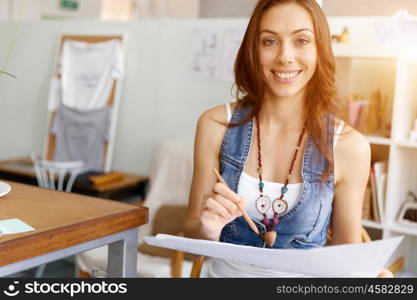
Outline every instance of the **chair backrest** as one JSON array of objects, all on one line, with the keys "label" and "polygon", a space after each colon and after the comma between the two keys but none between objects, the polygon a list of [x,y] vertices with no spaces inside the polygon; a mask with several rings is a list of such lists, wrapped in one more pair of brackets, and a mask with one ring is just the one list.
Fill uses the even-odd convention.
[{"label": "chair backrest", "polygon": [[[60,191],[71,192],[72,187],[76,177],[82,169],[83,165],[83,161],[62,162],[58,162],[43,160],[38,157],[33,153],[31,156],[36,174],[37,181],[39,186],[45,188],[52,189]],[[65,189],[64,188],[64,180],[68,178]]]},{"label": "chair backrest", "polygon": [[[189,191],[192,177],[193,161],[193,143],[174,140],[165,140],[159,144],[151,162],[150,171],[150,187],[149,192],[143,204],[149,208],[149,223],[140,227],[140,231],[139,240],[141,241],[144,236],[152,234],[152,229],[155,217],[162,206],[182,206],[186,207],[188,205]],[[169,220],[170,223],[175,220]],[[173,218],[180,216],[172,216]]]}]

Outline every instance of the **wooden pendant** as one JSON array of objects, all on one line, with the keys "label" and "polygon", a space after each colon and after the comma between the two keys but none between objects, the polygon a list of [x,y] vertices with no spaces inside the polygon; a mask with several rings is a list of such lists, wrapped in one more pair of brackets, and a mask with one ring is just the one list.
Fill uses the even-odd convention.
[{"label": "wooden pendant", "polygon": [[265,240],[268,246],[272,247],[274,244],[276,240],[277,235],[276,231],[267,231],[265,235]]}]

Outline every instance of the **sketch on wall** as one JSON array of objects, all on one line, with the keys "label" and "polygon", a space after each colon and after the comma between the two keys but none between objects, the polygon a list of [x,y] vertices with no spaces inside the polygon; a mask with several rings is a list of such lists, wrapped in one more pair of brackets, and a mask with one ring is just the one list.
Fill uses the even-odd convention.
[{"label": "sketch on wall", "polygon": [[191,74],[194,78],[224,81],[234,81],[233,68],[235,59],[243,37],[243,30],[228,30],[224,31],[204,30],[194,30],[191,34],[192,51],[191,60]]},{"label": "sketch on wall", "polygon": [[212,79],[216,78],[219,71],[218,67],[219,65],[218,61],[218,57],[219,37],[217,32],[209,30],[196,30],[192,32],[192,73],[196,78],[207,79]]}]

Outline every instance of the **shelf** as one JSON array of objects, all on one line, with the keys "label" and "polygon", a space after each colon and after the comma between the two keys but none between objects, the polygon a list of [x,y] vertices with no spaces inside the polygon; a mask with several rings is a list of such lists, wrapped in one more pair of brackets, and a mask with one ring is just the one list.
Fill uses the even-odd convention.
[{"label": "shelf", "polygon": [[367,220],[362,220],[362,225],[365,227],[376,229],[382,230],[384,229],[384,225],[376,222],[375,221]]},{"label": "shelf", "polygon": [[417,150],[417,142],[412,141],[408,140],[393,140],[393,139],[376,136],[366,136],[367,139],[369,143],[377,145],[388,145],[386,146],[392,145],[396,145],[401,147],[412,148],[416,148]]},{"label": "shelf", "polygon": [[399,55],[395,49],[388,49],[382,46],[376,47],[376,45],[366,45],[355,43],[340,44],[332,42],[332,47],[335,57],[358,58],[387,58],[391,59],[394,58],[398,58]]},{"label": "shelf", "polygon": [[399,140],[395,141],[395,143],[397,146],[409,148],[413,148],[417,149],[417,142],[415,142],[407,140]]},{"label": "shelf", "polygon": [[389,230],[394,231],[398,233],[417,236],[417,227],[407,226],[396,224],[392,224],[388,226],[388,228]]},{"label": "shelf", "polygon": [[377,136],[366,136],[366,137],[369,142],[369,143],[379,145],[392,145],[393,143],[392,139],[388,138],[381,137]]},{"label": "shelf", "polygon": [[416,227],[408,226],[397,224],[395,223],[388,226],[383,225],[385,224],[378,223],[374,221],[368,220],[362,220],[362,224],[364,227],[376,229],[381,230],[387,229],[401,234],[412,235],[417,236],[417,225]]},{"label": "shelf", "polygon": [[417,226],[398,223],[394,218],[402,208],[407,189],[416,192],[417,172],[417,141],[408,140],[408,133],[415,123],[417,112],[417,86],[414,81],[417,76],[417,58],[414,53],[411,57],[403,51],[406,47],[399,47],[395,45],[386,43],[377,33],[376,26],[383,18],[365,18],[333,17],[328,20],[333,34],[340,34],[344,27],[348,27],[351,34],[350,41],[346,44],[332,42],[332,48],[336,59],[337,83],[338,94],[342,97],[356,94],[365,96],[379,89],[384,102],[383,113],[378,127],[382,131],[368,131],[369,135],[364,134],[371,147],[372,161],[387,161],[388,165],[387,172],[384,209],[387,213],[384,222],[378,223],[372,220],[362,220],[362,226],[368,230],[375,236],[382,234],[382,239],[397,235],[403,235],[407,236],[407,241],[399,250],[407,263],[408,272],[417,273]]}]

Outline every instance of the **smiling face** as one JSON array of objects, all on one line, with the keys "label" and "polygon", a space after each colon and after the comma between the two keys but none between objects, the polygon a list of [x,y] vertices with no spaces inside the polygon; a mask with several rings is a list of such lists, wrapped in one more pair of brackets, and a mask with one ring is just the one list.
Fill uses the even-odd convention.
[{"label": "smiling face", "polygon": [[286,98],[299,95],[303,96],[307,84],[313,76],[317,65],[317,53],[313,21],[309,12],[302,7],[294,3],[275,5],[267,10],[262,17],[260,25],[259,48],[259,56],[267,87],[266,96],[273,99]]}]

